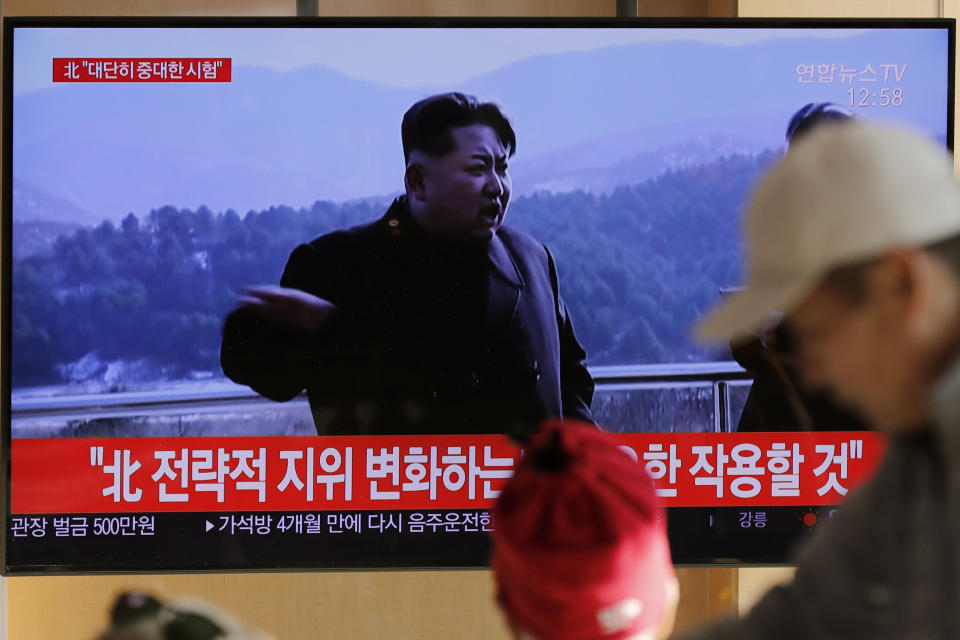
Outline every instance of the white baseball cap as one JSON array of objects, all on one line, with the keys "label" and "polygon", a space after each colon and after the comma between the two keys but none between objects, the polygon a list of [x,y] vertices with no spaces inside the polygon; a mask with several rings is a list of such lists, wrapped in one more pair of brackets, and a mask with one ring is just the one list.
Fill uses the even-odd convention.
[{"label": "white baseball cap", "polygon": [[922,246],[960,233],[960,190],[954,178],[952,159],[943,147],[918,134],[893,127],[846,122],[825,124],[793,144],[781,161],[768,172],[754,192],[745,220],[747,282],[744,289],[710,312],[696,327],[696,337],[702,340],[725,340],[752,332],[766,324],[772,310],[788,313],[809,294],[833,268],[872,258],[893,247]]}]

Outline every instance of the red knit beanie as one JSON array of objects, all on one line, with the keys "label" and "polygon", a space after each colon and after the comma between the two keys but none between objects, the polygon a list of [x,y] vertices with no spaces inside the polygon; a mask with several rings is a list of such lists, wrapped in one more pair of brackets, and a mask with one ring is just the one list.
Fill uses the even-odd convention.
[{"label": "red knit beanie", "polygon": [[492,562],[498,601],[513,625],[540,640],[581,640],[626,638],[658,626],[668,605],[668,586],[674,579],[662,510],[658,504],[652,483],[642,466],[621,450],[611,436],[590,425],[555,420],[546,422],[529,443],[513,478],[506,484],[495,507]]}]

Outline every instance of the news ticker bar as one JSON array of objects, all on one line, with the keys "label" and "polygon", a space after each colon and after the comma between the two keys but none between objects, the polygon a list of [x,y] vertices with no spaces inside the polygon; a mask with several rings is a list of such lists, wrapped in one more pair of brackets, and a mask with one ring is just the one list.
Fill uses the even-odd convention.
[{"label": "news ticker bar", "polygon": [[[6,570],[13,572],[186,570],[401,567],[486,567],[490,549],[488,534],[493,525],[489,510],[439,510],[413,511],[257,512],[174,512],[117,514],[38,514],[8,517]],[[794,542],[832,517],[837,510],[831,506],[752,508],[728,507],[706,508],[671,508],[667,510],[668,535],[676,563],[698,564],[727,559],[743,562],[783,562]]]},{"label": "news ticker bar", "polygon": [[[503,435],[420,436],[116,438],[14,439],[11,448],[11,514],[215,512],[466,509],[489,509],[520,459],[521,451]],[[886,447],[884,438],[871,432],[792,432],[747,434],[615,434],[623,450],[650,473],[663,504],[668,507],[764,507],[838,504],[873,473]]]}]

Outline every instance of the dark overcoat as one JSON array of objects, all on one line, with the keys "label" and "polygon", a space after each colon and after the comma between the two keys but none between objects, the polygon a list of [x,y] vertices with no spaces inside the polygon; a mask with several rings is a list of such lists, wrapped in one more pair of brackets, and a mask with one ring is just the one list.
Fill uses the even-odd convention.
[{"label": "dark overcoat", "polygon": [[232,312],[225,321],[220,361],[226,376],[273,400],[287,401],[306,389],[319,434],[456,433],[530,433],[543,418],[556,416],[592,421],[590,409],[594,385],[558,287],[557,273],[550,251],[527,234],[502,227],[488,243],[455,246],[438,242],[413,223],[403,196],[377,221],[322,236],[293,250],[281,279],[281,286],[301,289],[338,306],[329,324],[316,333],[285,328],[247,307]]}]

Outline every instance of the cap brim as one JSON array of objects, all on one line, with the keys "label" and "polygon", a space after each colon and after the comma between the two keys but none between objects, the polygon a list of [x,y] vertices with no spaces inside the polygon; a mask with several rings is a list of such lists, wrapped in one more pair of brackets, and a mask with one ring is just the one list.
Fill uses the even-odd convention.
[{"label": "cap brim", "polygon": [[733,295],[724,303],[719,304],[704,317],[695,327],[694,334],[697,340],[708,342],[719,341],[726,341],[753,333],[768,323],[772,312],[776,311],[787,313],[793,310],[817,285],[818,279],[815,274],[796,279],[792,284],[749,285],[746,289]]}]

